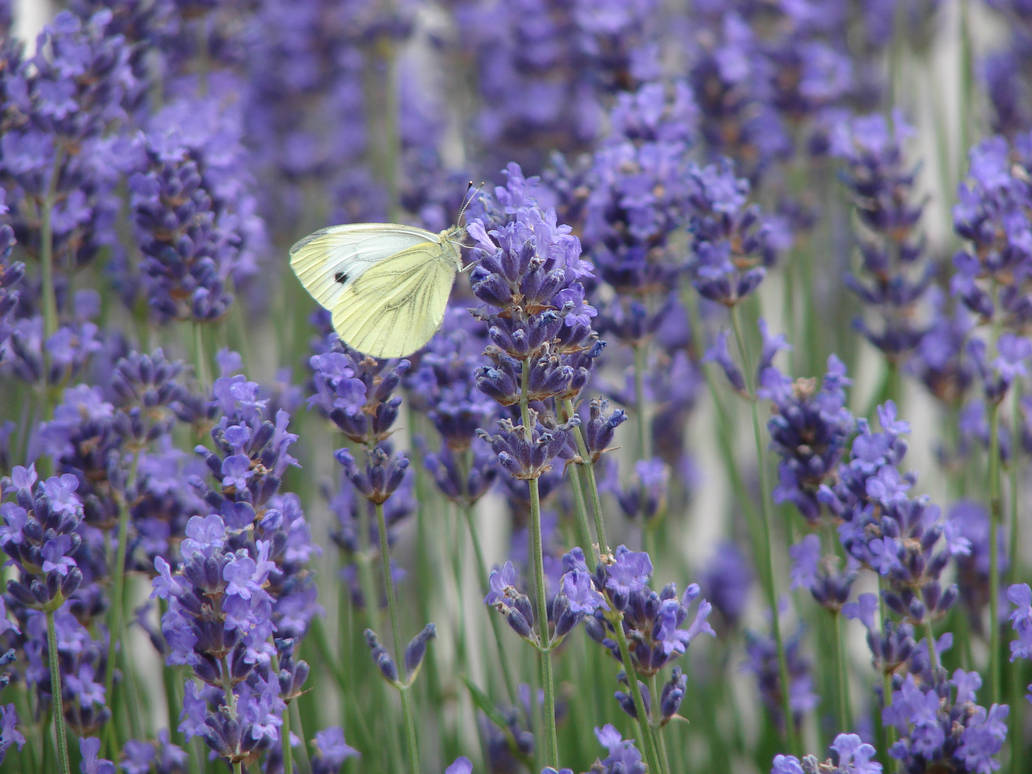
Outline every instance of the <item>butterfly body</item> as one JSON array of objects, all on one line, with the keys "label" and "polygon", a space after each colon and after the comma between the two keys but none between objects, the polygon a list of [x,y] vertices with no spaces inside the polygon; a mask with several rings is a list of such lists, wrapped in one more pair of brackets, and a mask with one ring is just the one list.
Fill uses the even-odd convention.
[{"label": "butterfly body", "polygon": [[355,350],[376,357],[404,357],[426,344],[441,324],[456,272],[462,268],[458,244],[463,229],[457,227],[434,233],[416,227],[394,224],[360,223],[334,226],[314,232],[296,243],[290,250],[290,265],[301,283],[317,302],[331,312],[333,325],[341,339]]}]

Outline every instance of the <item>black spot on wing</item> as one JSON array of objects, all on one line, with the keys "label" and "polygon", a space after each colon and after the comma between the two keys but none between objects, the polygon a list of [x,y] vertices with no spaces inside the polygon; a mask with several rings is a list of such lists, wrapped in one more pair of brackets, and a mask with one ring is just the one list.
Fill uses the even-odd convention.
[{"label": "black spot on wing", "polygon": [[348,274],[342,271],[338,271],[338,272],[334,274],[334,280],[341,284],[345,284],[349,278]]}]

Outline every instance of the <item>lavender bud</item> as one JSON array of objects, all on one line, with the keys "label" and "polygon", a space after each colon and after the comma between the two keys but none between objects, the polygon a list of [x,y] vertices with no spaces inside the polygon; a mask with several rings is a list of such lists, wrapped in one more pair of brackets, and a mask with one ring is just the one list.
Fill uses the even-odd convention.
[{"label": "lavender bud", "polygon": [[436,637],[436,629],[434,623],[428,623],[409,643],[406,648],[404,656],[405,667],[407,674],[411,676],[420,666],[426,652],[428,642]]}]

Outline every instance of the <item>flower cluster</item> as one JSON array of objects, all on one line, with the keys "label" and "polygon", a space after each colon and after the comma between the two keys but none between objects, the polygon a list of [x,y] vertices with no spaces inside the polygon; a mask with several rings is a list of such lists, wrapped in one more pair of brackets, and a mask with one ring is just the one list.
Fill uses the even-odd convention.
[{"label": "flower cluster", "polygon": [[441,439],[440,450],[424,452],[424,462],[439,490],[451,500],[470,505],[485,495],[496,479],[498,471],[492,451],[477,433],[478,428],[490,426],[498,411],[498,404],[477,388],[475,377],[484,343],[478,333],[482,332],[466,310],[451,306],[446,312],[443,330],[429,342],[418,364],[405,380],[409,398],[421,412],[425,412]]},{"label": "flower cluster", "polygon": [[854,427],[853,417],[846,406],[845,388],[850,384],[844,364],[833,355],[828,358],[827,369],[819,388],[815,379],[799,379],[793,382],[774,367],[765,368],[761,375],[758,395],[773,402],[775,410],[767,425],[771,436],[771,447],[779,456],[779,483],[773,493],[774,502],[792,502],[811,526],[817,524],[821,513],[818,491],[834,474]]},{"label": "flower cluster", "polygon": [[1026,212],[1032,201],[1032,133],[1017,136],[1012,144],[1002,137],[991,137],[971,149],[969,177],[958,189],[958,201],[953,210],[954,230],[970,245],[954,256],[954,274],[951,280],[951,289],[974,314],[986,321],[995,320],[1005,330],[1015,332],[1023,330],[1032,315],[1032,301],[1029,297],[1029,275],[1032,264],[1032,225]]},{"label": "flower cluster", "polygon": [[517,165],[509,166],[507,186],[497,188],[493,198],[482,197],[467,231],[476,243],[471,256],[475,264],[472,276],[473,291],[482,304],[475,314],[486,323],[490,342],[484,353],[491,363],[477,370],[477,387],[504,407],[518,404],[527,409],[518,426],[508,421],[499,424],[501,432],[488,438],[503,466],[516,478],[537,478],[550,467],[550,461],[569,445],[568,432],[578,421],[576,414],[560,424],[556,402],[575,398],[586,385],[592,362],[603,348],[591,326],[595,310],[587,301],[581,279],[591,277],[590,265],[580,258],[580,243],[567,226],[557,225],[554,210],[542,210],[528,192],[538,181],[525,179]]},{"label": "flower cluster", "polygon": [[677,83],[668,90],[662,83],[649,83],[635,93],[621,95],[611,117],[614,132],[607,142],[596,151],[576,190],[588,191],[583,204],[581,238],[585,252],[596,266],[599,278],[613,289],[612,299],[600,309],[599,329],[629,343],[638,343],[655,332],[680,271],[680,259],[671,242],[688,223],[687,182],[692,167],[688,154],[695,107],[686,85]]},{"label": "flower cluster", "polygon": [[855,323],[864,336],[894,362],[903,361],[919,343],[925,330],[917,315],[917,308],[936,271],[935,263],[928,261],[922,262],[926,247],[918,229],[925,201],[914,201],[916,170],[907,166],[902,144],[914,131],[899,114],[893,115],[891,126],[882,114],[853,117],[836,125],[831,138],[831,153],[844,161],[844,180],[865,233],[860,237],[861,273],[845,275],[846,284],[861,299],[877,322],[877,330],[860,318]]},{"label": "flower cluster", "polygon": [[912,497],[907,493],[916,480],[913,474],[901,474],[898,467],[907,448],[902,436],[910,431],[907,423],[897,419],[895,405],[890,402],[877,408],[882,432],[873,432],[865,420],[858,420],[859,435],[854,439],[849,461],[839,466],[837,482],[821,487],[817,497],[840,520],[839,537],[848,554],[863,565],[878,572],[888,583],[882,597],[889,609],[916,624],[943,616],[959,597],[956,583],[943,588],[942,575],[952,555],[969,553],[970,545],[966,539],[952,531],[947,531],[939,510],[927,497]]},{"label": "flower cluster", "polygon": [[[700,634],[716,635],[707,621],[712,605],[704,599],[699,599],[701,592],[698,584],[690,584],[679,597],[675,584],[669,584],[656,593],[648,584],[652,571],[652,563],[647,553],[632,551],[621,545],[616,550],[611,560],[602,562],[594,573],[590,573],[577,556],[569,554],[564,559],[563,586],[582,590],[589,595],[582,603],[589,617],[586,621],[588,635],[601,644],[617,659],[621,658],[615,635],[615,625],[620,625],[627,640],[634,669],[641,675],[654,675],[685,652],[689,644]],[[610,610],[620,614],[615,624],[607,614]],[[690,608],[697,598],[699,602],[693,616]]]},{"label": "flower cluster", "polygon": [[770,268],[776,263],[779,253],[791,246],[792,236],[785,219],[774,216],[764,216],[757,204],[748,204],[749,182],[737,176],[733,164],[727,159],[695,170],[690,174],[687,198],[691,211],[689,227],[692,238],[692,250],[688,266],[693,285],[703,298],[731,307],[756,290]]},{"label": "flower cluster", "polygon": [[1009,706],[994,704],[988,709],[975,703],[975,695],[982,682],[977,672],[967,672],[957,669],[948,680],[944,674],[937,674],[930,683],[919,682],[909,673],[892,695],[892,703],[883,709],[883,722],[895,726],[900,738],[889,752],[908,772],[916,767],[959,766],[966,772],[990,772],[1000,767],[996,758],[1006,738]]},{"label": "flower cluster", "polygon": [[277,629],[272,618],[273,598],[264,586],[275,566],[269,557],[272,547],[268,540],[250,541],[245,533],[227,525],[218,514],[191,517],[180,550],[182,559],[175,568],[160,555],[156,560],[152,595],[166,601],[168,608],[162,617],[162,632],[168,645],[167,663],[189,665],[201,684],[188,678],[180,731],[188,737],[201,736],[215,753],[234,764],[278,743],[282,712],[285,708],[277,673],[271,669],[277,650],[272,641]]},{"label": "flower cluster", "polygon": [[[783,699],[785,688],[781,680],[777,643],[774,638],[748,631],[746,642],[748,658],[746,668],[755,677],[761,700],[774,719],[780,729],[786,728]],[[789,693],[788,702],[791,709],[793,726],[798,727],[805,714],[817,706],[818,697],[814,689],[813,665],[803,650],[803,633],[801,629],[784,641],[785,658],[789,682]]]},{"label": "flower cluster", "polygon": [[222,317],[233,300],[228,285],[240,246],[240,236],[220,226],[221,213],[200,165],[187,149],[176,144],[169,137],[147,137],[143,170],[131,175],[130,182],[133,219],[141,251],[145,257],[141,266],[142,278],[151,310],[159,321],[178,320],[208,321]]},{"label": "flower cluster", "polygon": [[0,536],[0,545],[18,570],[18,578],[7,581],[7,593],[22,606],[39,610],[55,610],[81,585],[84,576],[74,558],[82,541],[77,529],[83,518],[83,505],[77,493],[78,479],[69,473],[40,480],[33,465],[27,467],[15,466],[10,478],[4,478],[0,485],[4,494],[13,493],[14,498],[0,505],[4,522]]},{"label": "flower cluster", "polygon": [[[491,171],[512,160],[534,168],[551,151],[567,152],[581,149],[598,134],[604,112],[599,100],[605,93],[631,88],[657,75],[656,0],[596,3],[583,0],[571,3],[548,0],[521,0],[517,4],[454,2],[455,25],[461,32],[460,41],[476,65],[481,106],[474,119],[478,138],[488,152],[485,161]],[[524,99],[511,99],[513,94],[526,95]]]},{"label": "flower cluster", "polygon": [[881,774],[883,765],[873,759],[876,753],[875,747],[862,741],[860,735],[840,732],[830,746],[830,750],[834,753],[834,757],[820,763],[815,756],[808,755],[801,760],[793,755],[775,755],[770,774],[804,774],[808,772],[820,772],[824,774]]}]

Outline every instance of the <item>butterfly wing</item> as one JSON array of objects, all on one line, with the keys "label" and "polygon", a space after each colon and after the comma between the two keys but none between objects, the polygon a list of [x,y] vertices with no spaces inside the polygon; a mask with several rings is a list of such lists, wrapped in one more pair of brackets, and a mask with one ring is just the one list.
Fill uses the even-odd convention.
[{"label": "butterfly wing", "polygon": [[343,341],[356,350],[372,356],[381,358],[406,356],[419,349],[431,338],[441,323],[459,263],[457,247],[434,234],[432,242],[414,246],[390,256],[371,266],[343,289],[331,310],[333,325]]},{"label": "butterfly wing", "polygon": [[437,235],[419,228],[395,224],[362,223],[331,226],[312,233],[294,244],[289,251],[291,267],[303,286],[321,306],[331,310],[336,307],[344,290],[376,264],[402,251],[438,241]]}]

